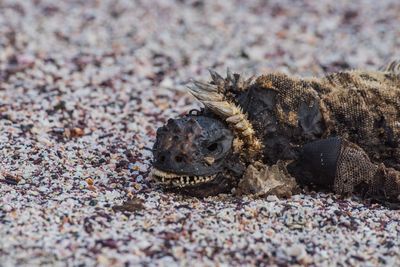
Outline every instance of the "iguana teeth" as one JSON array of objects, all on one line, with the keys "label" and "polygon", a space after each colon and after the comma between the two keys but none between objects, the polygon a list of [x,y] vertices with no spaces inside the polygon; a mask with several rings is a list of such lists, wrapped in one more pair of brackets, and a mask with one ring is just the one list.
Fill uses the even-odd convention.
[{"label": "iguana teeth", "polygon": [[216,173],[215,175],[205,176],[191,176],[183,175],[181,176],[177,174],[165,172],[157,169],[153,168],[151,172],[152,175],[156,178],[158,182],[165,184],[171,184],[178,187],[183,187],[189,185],[194,185],[204,183],[209,181],[216,177]]},{"label": "iguana teeth", "polygon": [[169,178],[173,178],[177,177],[177,175],[173,173],[170,173],[159,170],[155,168],[152,169],[152,174],[160,177]]}]

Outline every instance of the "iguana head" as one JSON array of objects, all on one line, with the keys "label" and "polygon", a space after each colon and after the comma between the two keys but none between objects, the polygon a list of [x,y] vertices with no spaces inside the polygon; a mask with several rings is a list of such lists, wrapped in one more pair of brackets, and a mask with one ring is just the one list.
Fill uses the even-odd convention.
[{"label": "iguana head", "polygon": [[227,77],[223,78],[214,71],[210,71],[212,80],[208,83],[194,82],[189,88],[190,93],[196,98],[203,103],[207,112],[200,115],[193,115],[189,114],[181,118],[169,120],[167,124],[157,131],[157,138],[154,147],[154,166],[152,174],[158,181],[167,187],[174,188],[180,192],[202,197],[230,191],[238,182],[248,162],[254,159],[261,150],[262,145],[256,136],[252,126],[246,115],[235,101],[235,95],[250,87],[253,79],[243,80],[239,74],[231,74],[228,70]]},{"label": "iguana head", "polygon": [[233,146],[234,134],[225,123],[214,117],[199,115],[188,115],[181,118],[175,119],[170,119],[166,125],[158,129],[157,134],[157,138],[153,148],[154,160],[152,174],[155,179],[165,187],[183,193],[195,196],[203,197],[230,191],[237,183],[239,178],[243,174],[244,169],[237,155],[233,153]]}]

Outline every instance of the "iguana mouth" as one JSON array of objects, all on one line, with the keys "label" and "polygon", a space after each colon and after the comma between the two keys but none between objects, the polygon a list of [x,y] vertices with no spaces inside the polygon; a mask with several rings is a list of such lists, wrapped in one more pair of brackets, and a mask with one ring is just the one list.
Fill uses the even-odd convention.
[{"label": "iguana mouth", "polygon": [[217,176],[217,174],[210,175],[206,176],[197,176],[163,171],[156,168],[153,168],[151,172],[152,177],[156,180],[156,182],[164,186],[171,187],[186,187],[197,186],[201,185],[206,184],[214,180]]}]

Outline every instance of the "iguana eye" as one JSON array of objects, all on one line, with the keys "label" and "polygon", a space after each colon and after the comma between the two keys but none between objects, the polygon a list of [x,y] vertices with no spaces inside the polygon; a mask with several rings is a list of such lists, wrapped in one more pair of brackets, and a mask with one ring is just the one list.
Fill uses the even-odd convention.
[{"label": "iguana eye", "polygon": [[215,152],[218,148],[219,147],[218,143],[215,142],[215,143],[210,144],[207,148],[209,152]]}]

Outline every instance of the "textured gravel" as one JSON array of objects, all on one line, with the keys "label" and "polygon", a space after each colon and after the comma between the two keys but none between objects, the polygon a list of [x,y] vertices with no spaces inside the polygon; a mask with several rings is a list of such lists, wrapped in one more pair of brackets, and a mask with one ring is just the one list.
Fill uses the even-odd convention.
[{"label": "textured gravel", "polygon": [[201,200],[164,193],[151,185],[147,179],[151,160],[151,148],[155,138],[155,130],[169,118],[185,112],[197,105],[183,90],[189,78],[206,79],[208,66],[223,72],[227,67],[249,75],[277,70],[292,74],[317,75],[340,69],[359,67],[373,69],[390,59],[400,56],[400,1],[309,1],[88,1],[0,0],[0,266],[126,266],[149,265],[172,266],[291,265],[394,266],[400,263],[400,213],[353,199],[339,199],[333,195],[312,193],[297,195],[286,201],[271,196],[266,199],[239,199],[223,196]]}]

